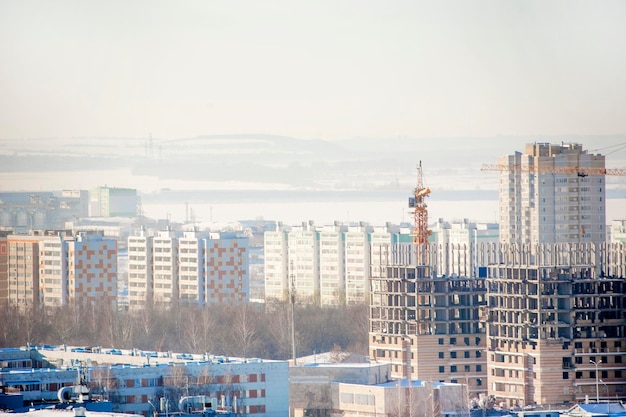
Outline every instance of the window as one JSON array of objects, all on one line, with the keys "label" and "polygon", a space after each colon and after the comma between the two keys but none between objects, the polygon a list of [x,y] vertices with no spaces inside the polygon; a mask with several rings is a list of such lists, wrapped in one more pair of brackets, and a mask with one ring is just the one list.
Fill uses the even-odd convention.
[{"label": "window", "polygon": [[441,345],[445,344],[444,343],[444,339],[443,338],[439,338],[438,340],[438,344]]},{"label": "window", "polygon": [[450,371],[454,373],[457,372],[457,367],[456,365],[452,365],[450,368]]},{"label": "window", "polygon": [[450,338],[450,343],[451,345],[455,345],[456,343],[456,338]]},{"label": "window", "polygon": [[439,366],[439,373],[445,373],[445,367],[443,366]]},{"label": "window", "polygon": [[564,381],[565,379],[569,379],[569,372],[563,372],[563,377]]},{"label": "window", "polygon": [[444,352],[439,352],[439,358],[442,359],[444,358]]},{"label": "window", "polygon": [[577,379],[581,379],[583,374],[581,371],[577,371],[575,374],[575,378]]},{"label": "window", "polygon": [[476,370],[477,372],[481,372],[482,370],[482,366],[480,365],[476,365]]},{"label": "window", "polygon": [[454,359],[457,358],[457,352],[453,352],[455,351],[451,352],[450,353],[450,357]]},{"label": "window", "polygon": [[469,351],[465,351],[464,354],[464,358],[470,358],[470,353]]}]

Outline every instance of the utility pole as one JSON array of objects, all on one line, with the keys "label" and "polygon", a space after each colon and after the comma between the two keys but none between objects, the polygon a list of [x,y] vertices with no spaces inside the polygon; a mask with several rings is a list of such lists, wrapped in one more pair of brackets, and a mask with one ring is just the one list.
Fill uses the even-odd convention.
[{"label": "utility pole", "polygon": [[293,366],[296,366],[296,348],[295,325],[295,278],[293,270],[293,263],[291,263],[290,286],[291,284],[290,291],[291,315],[291,332],[292,352]]}]

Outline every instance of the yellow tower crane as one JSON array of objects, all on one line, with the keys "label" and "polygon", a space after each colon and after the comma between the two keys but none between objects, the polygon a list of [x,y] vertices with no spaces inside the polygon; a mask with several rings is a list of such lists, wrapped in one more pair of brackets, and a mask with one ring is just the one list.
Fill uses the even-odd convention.
[{"label": "yellow tower crane", "polygon": [[416,254],[416,261],[417,265],[427,265],[428,261],[428,242],[429,236],[433,233],[428,228],[428,212],[425,200],[431,191],[430,188],[424,186],[423,179],[422,162],[419,162],[417,177],[417,185],[412,196],[409,199],[409,207],[413,209],[414,217],[414,221],[413,242],[415,246]]}]

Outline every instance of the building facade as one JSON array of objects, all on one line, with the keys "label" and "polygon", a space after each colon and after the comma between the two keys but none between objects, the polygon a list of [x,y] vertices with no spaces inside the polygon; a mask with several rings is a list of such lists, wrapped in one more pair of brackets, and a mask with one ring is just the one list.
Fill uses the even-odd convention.
[{"label": "building facade", "polygon": [[73,303],[106,302],[115,306],[117,297],[117,242],[113,239],[108,239],[97,233],[83,233],[73,234],[67,231],[37,231],[27,235],[7,235],[9,255],[7,259],[9,296],[8,300],[9,304],[27,307],[39,306],[44,307],[56,307]]},{"label": "building facade", "polygon": [[344,265],[344,236],[340,226],[336,225],[322,228],[319,232],[319,275],[320,301],[321,305],[338,305],[341,301],[346,299],[346,282],[344,268],[341,267]]},{"label": "building facade", "polygon": [[[115,306],[117,302],[117,240],[105,238],[99,233],[86,234],[80,233],[67,241],[68,296],[70,301],[76,304],[87,304],[104,303]],[[61,266],[64,260],[60,260]]]},{"label": "building facade", "polygon": [[58,233],[45,236],[41,236],[39,242],[39,252],[40,256],[39,269],[40,293],[40,304],[46,306],[58,306],[67,305],[69,298],[69,287],[68,248],[67,237],[62,233]]},{"label": "building facade", "polygon": [[5,232],[0,232],[0,306],[8,305],[8,288],[9,284],[8,265],[8,245],[6,236],[9,234]]},{"label": "building facade", "polygon": [[200,305],[229,302],[248,302],[250,295],[248,244],[248,238],[234,233],[222,233],[191,231],[177,232],[168,230],[156,232],[153,236],[144,231],[128,238],[129,276],[129,304],[131,308],[142,308],[149,304],[169,306],[174,302],[192,303]]},{"label": "building facade", "polygon": [[558,145],[543,143],[526,144],[525,153],[517,152],[512,155],[504,156],[499,159],[500,178],[499,193],[500,240],[504,243],[556,243],[575,242],[600,244],[606,242],[606,191],[604,170],[605,164],[605,156],[591,154],[579,144],[569,143]]},{"label": "building facade", "polygon": [[[581,402],[588,398],[604,400],[626,398],[626,282],[623,263],[624,248],[622,244],[604,245],[570,243],[557,245],[538,245],[535,249],[526,244],[518,248],[502,247],[501,262],[488,267],[488,306],[485,317],[488,331],[488,350],[489,394],[509,407],[548,404]],[[597,268],[600,263],[615,274],[608,275]],[[598,385],[600,379],[603,385],[601,390]],[[534,254],[538,254],[538,260],[532,258]]]},{"label": "building facade", "polygon": [[65,346],[47,346],[6,349],[0,349],[0,386],[3,390],[9,388],[22,394],[24,405],[56,400],[58,389],[82,383],[86,384],[92,395],[111,401],[115,412],[138,414],[149,416],[155,411],[155,404],[166,403],[162,413],[182,411],[180,399],[191,396],[204,396],[209,399],[214,408],[238,414],[265,417],[287,417],[289,402],[289,370],[287,362],[257,359],[244,359],[209,355],[178,354],[170,352],[144,352],[136,349],[111,351],[98,348],[73,348]]},{"label": "building facade", "polygon": [[326,306],[364,303],[368,301],[370,265],[373,256],[379,256],[377,250],[384,245],[388,246],[393,242],[403,245],[410,245],[411,237],[409,229],[390,225],[375,227],[365,224],[345,225],[338,222],[332,225],[318,226],[308,223],[293,227],[280,226],[274,231],[266,231],[264,236],[265,250],[265,301],[278,300],[287,302],[292,285],[295,289],[298,302],[309,303]]},{"label": "building facade", "polygon": [[8,254],[7,262],[8,278],[8,303],[18,307],[31,308],[39,305],[39,237],[31,235],[9,235],[7,238]]},{"label": "building facade", "polygon": [[129,236],[128,241],[128,286],[129,308],[142,308],[146,305],[151,305],[153,302],[154,286],[153,281],[153,247],[152,249],[153,240],[144,231],[140,231],[137,236]]},{"label": "building facade", "polygon": [[178,300],[179,291],[178,270],[177,264],[178,254],[178,234],[169,230],[157,232],[153,239],[152,244],[153,251],[152,255],[153,275],[153,301],[155,305],[168,306],[175,300]]},{"label": "building facade", "polygon": [[89,191],[89,217],[137,217],[138,198],[136,189],[102,187],[98,187]]},{"label": "building facade", "polygon": [[[535,143],[526,145],[525,152],[500,158],[500,244],[492,253],[490,264],[487,269],[488,304],[485,310],[488,332],[488,354],[489,394],[508,407],[581,401],[587,398],[624,398],[624,334],[626,322],[624,311],[624,249],[622,244],[607,244],[605,208],[605,156],[588,153],[580,144],[560,144]],[[605,385],[606,391],[597,389],[599,380]]]},{"label": "building facade", "polygon": [[433,226],[432,244],[437,247],[436,271],[438,275],[473,276],[479,276],[479,267],[484,267],[487,263],[482,249],[491,244],[497,244],[499,240],[499,228],[497,223],[481,223],[471,222],[467,219],[460,221],[447,222],[440,218]]},{"label": "building facade", "polygon": [[319,263],[319,258],[318,245],[319,239],[317,230],[313,225],[306,223],[299,227],[295,227],[289,232],[287,237],[288,267],[288,279],[290,288],[296,291],[298,301],[311,304],[319,304],[320,298]]},{"label": "building facade", "polygon": [[[479,319],[480,311],[486,304],[486,283],[484,278],[441,276],[434,274],[429,266],[399,265],[391,256],[389,262],[372,265],[369,340],[370,357],[375,360],[392,362],[392,376],[439,382],[467,384],[469,398],[476,398],[487,393],[486,329],[484,323]],[[436,253],[433,249],[428,257],[436,260]]]},{"label": "building facade", "polygon": [[264,231],[264,284],[265,288],[264,293],[265,300],[280,300],[284,301],[288,300],[290,284],[288,277],[289,273],[289,264],[287,246],[287,229],[281,223],[278,223],[275,230]]}]

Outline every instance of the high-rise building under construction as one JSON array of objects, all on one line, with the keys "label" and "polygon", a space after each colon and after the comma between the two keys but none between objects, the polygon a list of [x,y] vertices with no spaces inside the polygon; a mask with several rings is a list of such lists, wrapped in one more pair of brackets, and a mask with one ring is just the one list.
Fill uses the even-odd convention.
[{"label": "high-rise building under construction", "polygon": [[496,258],[487,268],[487,305],[484,310],[487,327],[487,363],[489,395],[508,407],[531,406],[537,404],[571,403],[587,400],[625,399],[626,385],[626,283],[624,277],[624,244],[606,244],[605,156],[589,153],[579,144],[559,144],[534,143],[526,145],[525,152],[501,157],[497,168],[500,172],[500,244]]},{"label": "high-rise building under construction", "polygon": [[[606,244],[605,183],[605,156],[590,154],[579,144],[529,144],[525,152],[504,157],[491,168],[500,171],[500,243],[469,244],[460,248],[451,244],[435,244],[422,221],[416,221],[415,252],[408,263],[396,256],[397,248],[379,249],[380,257],[372,256],[370,311],[370,355],[378,360],[391,361],[394,374],[427,380],[466,383],[469,397],[480,396],[504,407],[514,407],[626,398],[626,307],[625,252],[623,243]],[[474,266],[467,274],[441,274],[444,259],[473,259]],[[420,209],[420,219],[428,216],[424,198],[427,194],[418,186],[409,205]]]}]

